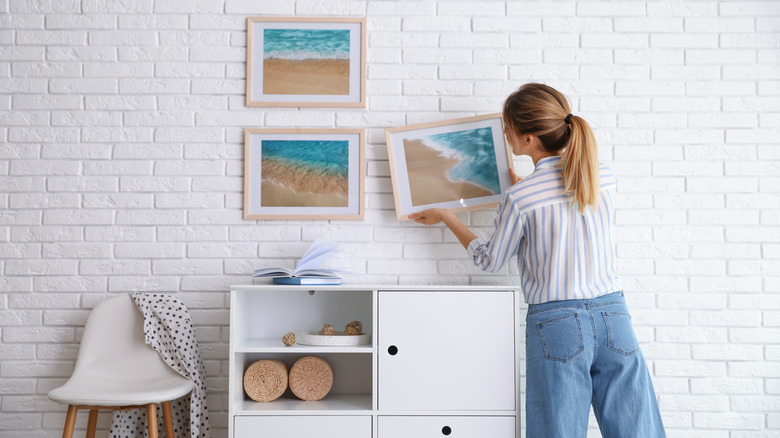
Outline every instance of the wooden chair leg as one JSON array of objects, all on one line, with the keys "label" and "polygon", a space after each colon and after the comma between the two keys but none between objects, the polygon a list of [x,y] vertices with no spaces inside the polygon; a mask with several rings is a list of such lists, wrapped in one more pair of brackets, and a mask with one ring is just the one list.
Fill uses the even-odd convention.
[{"label": "wooden chair leg", "polygon": [[165,436],[167,438],[175,438],[174,433],[171,408],[170,401],[162,402],[163,422],[164,420]]},{"label": "wooden chair leg", "polygon": [[90,409],[88,420],[88,424],[86,438],[93,438],[95,437],[97,422],[98,413],[98,409],[94,408],[95,409]]},{"label": "wooden chair leg", "polygon": [[151,403],[147,405],[147,422],[148,434],[149,438],[158,438],[157,428],[156,403]]},{"label": "wooden chair leg", "polygon": [[73,435],[78,408],[73,405],[68,405],[68,407],[66,419],[63,432],[63,438],[72,438]]}]

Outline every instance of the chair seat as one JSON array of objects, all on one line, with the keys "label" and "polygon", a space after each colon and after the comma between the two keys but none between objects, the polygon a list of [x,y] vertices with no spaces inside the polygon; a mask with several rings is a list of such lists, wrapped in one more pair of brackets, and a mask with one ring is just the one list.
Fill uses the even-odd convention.
[{"label": "chair seat", "polygon": [[48,395],[52,400],[71,405],[111,406],[123,406],[140,405],[175,400],[191,392],[195,384],[182,376],[138,380],[134,379],[119,379],[115,377],[79,375],[73,377],[63,386],[50,391]]}]

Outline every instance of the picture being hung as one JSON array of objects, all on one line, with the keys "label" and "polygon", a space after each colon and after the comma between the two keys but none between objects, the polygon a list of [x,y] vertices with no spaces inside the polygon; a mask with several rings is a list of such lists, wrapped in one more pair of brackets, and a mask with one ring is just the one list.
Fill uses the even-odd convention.
[{"label": "picture being hung", "polygon": [[364,181],[365,177],[364,154],[365,134],[363,130],[347,129],[247,129],[245,133],[244,176],[244,219],[328,219],[361,220],[364,216]]},{"label": "picture being hung", "polygon": [[466,211],[494,207],[500,200],[505,189],[511,185],[509,170],[512,163],[511,152],[506,145],[501,113],[386,129],[386,136],[397,218],[401,220],[408,220],[408,215],[431,208],[446,208],[455,211]]},{"label": "picture being hung", "polygon": [[247,58],[246,105],[250,107],[280,106],[285,107],[366,107],[366,18],[249,17],[247,21]]}]

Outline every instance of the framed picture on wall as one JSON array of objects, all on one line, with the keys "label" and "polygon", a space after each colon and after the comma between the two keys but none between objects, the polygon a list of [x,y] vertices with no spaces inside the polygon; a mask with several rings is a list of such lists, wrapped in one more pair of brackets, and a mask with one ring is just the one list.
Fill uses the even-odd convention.
[{"label": "framed picture on wall", "polygon": [[246,129],[245,134],[244,177],[244,219],[364,219],[364,142],[365,134],[363,130],[345,129]]},{"label": "framed picture on wall", "polygon": [[501,114],[490,114],[480,116],[386,129],[386,137],[396,210],[398,220],[407,220],[409,214],[432,208],[446,208],[458,211],[482,209],[494,206],[500,201],[503,191],[510,186],[509,169],[512,164],[512,156],[505,140]]},{"label": "framed picture on wall", "polygon": [[247,23],[247,60],[246,105],[252,107],[273,106],[296,107],[365,107],[366,85],[366,18],[249,17]]}]

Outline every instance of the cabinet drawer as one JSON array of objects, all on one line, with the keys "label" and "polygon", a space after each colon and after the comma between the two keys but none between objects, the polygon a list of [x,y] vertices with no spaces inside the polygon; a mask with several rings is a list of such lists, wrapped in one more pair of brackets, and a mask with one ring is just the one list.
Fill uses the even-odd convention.
[{"label": "cabinet drawer", "polygon": [[378,416],[378,438],[433,438],[450,436],[460,438],[515,438],[515,416],[477,416],[471,417],[455,416]]},{"label": "cabinet drawer", "polygon": [[237,416],[234,420],[234,438],[297,438],[306,437],[329,438],[371,438],[372,432],[371,416]]}]

